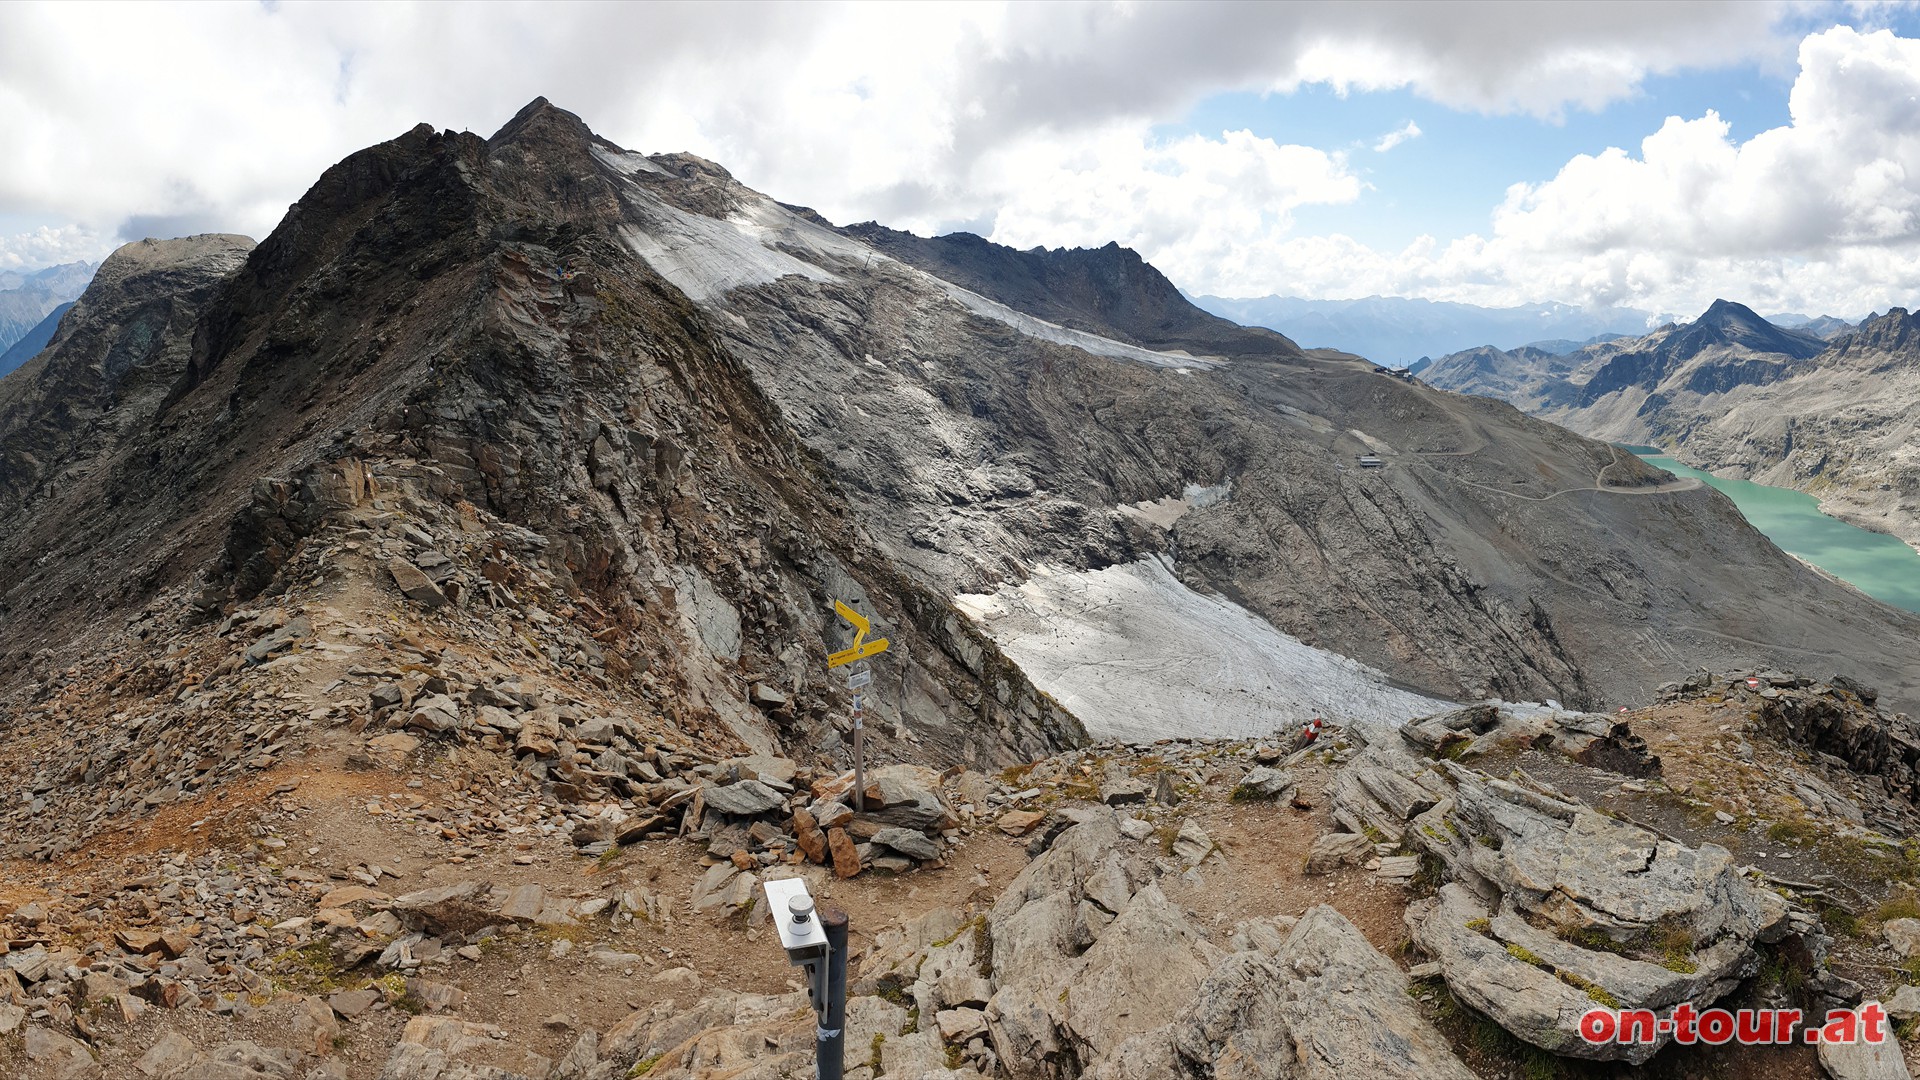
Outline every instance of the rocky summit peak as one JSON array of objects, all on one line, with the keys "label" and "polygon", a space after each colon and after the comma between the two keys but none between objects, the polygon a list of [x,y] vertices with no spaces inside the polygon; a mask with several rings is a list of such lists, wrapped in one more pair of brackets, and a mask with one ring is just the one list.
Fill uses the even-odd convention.
[{"label": "rocky summit peak", "polygon": [[1753,353],[1774,354],[1798,360],[1812,357],[1826,348],[1826,343],[1814,335],[1777,326],[1746,305],[1724,299],[1716,299],[1697,321],[1680,325],[1662,348],[1666,355],[1661,369],[1671,373],[1703,351],[1721,346],[1730,346]]},{"label": "rocky summit peak", "polygon": [[570,139],[585,142],[595,137],[584,121],[577,115],[554,105],[544,97],[536,97],[519,111],[488,140],[490,146],[496,147],[528,141],[543,143],[558,139]]},{"label": "rocky summit peak", "polygon": [[232,272],[256,246],[251,238],[237,234],[199,234],[186,237],[169,239],[147,238],[123,244],[103,260],[94,277],[94,285],[109,286],[129,275],[162,271],[179,268],[202,268],[218,266],[221,272]]},{"label": "rocky summit peak", "polygon": [[1754,328],[1767,323],[1759,314],[1746,305],[1726,299],[1716,299],[1696,322],[1724,328],[1736,327],[1745,328]]}]

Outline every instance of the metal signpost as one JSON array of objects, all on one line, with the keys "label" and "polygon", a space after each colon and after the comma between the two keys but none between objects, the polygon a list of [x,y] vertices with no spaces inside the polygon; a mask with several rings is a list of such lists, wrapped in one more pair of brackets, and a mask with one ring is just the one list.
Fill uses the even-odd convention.
[{"label": "metal signpost", "polygon": [[[809,999],[816,1013],[816,1080],[843,1080],[849,919],[845,912],[832,908],[818,911],[803,878],[764,882],[763,889],[783,947],[791,964],[804,969]],[[847,672],[847,685],[851,691],[855,765],[855,807],[863,810],[864,778],[863,691],[872,684],[873,673],[865,659],[885,652],[890,647],[887,638],[865,639],[871,622],[843,602],[835,600],[834,610],[856,630],[850,647],[828,654],[828,669],[861,662]]]},{"label": "metal signpost", "polygon": [[805,970],[809,999],[816,1013],[816,1046],[817,1080],[843,1080],[846,988],[849,919],[845,912],[832,908],[818,912],[802,878],[766,882],[763,887],[781,942],[791,964]]},{"label": "metal signpost", "polygon": [[889,646],[889,640],[881,637],[868,642],[865,637],[871,628],[870,621],[845,603],[836,599],[834,605],[836,613],[855,629],[855,637],[847,648],[828,654],[829,670],[859,661],[859,666],[847,672],[847,685],[852,692],[851,715],[853,734],[854,772],[854,809],[864,812],[864,696],[860,691],[871,685],[872,672],[866,658],[885,652]]}]

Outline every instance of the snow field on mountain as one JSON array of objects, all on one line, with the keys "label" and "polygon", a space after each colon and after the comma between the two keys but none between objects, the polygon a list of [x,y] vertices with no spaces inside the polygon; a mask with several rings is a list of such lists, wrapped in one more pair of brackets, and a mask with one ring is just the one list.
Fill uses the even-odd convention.
[{"label": "snow field on mountain", "polygon": [[[895,262],[890,257],[790,212],[766,197],[751,198],[724,219],[690,213],[660,200],[631,178],[639,172],[661,172],[658,166],[639,154],[618,156],[601,150],[595,157],[628,180],[629,192],[648,219],[645,227],[627,226],[620,231],[629,248],[694,301],[709,305],[739,287],[768,283],[794,273],[816,281],[839,281],[838,275],[788,252],[792,249],[829,259],[865,262]],[[1220,366],[1220,360],[1146,349],[1040,319],[918,270],[912,271],[973,313],[1004,323],[1030,337],[1080,349],[1092,354],[1180,369],[1206,369]]]},{"label": "snow field on mountain", "polygon": [[1395,688],[1380,673],[1353,660],[1299,641],[1225,598],[1200,594],[1180,582],[1163,559],[1154,559],[1087,572],[1043,566],[1021,585],[956,598],[957,606],[980,625],[1033,682],[1074,713],[1095,739],[1147,740],[1186,737],[1256,737],[1321,716],[1339,724],[1375,732],[1453,707],[1450,703]]}]

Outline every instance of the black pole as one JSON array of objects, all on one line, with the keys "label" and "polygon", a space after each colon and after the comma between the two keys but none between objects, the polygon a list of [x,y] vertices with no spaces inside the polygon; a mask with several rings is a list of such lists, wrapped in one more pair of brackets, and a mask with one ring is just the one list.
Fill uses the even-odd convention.
[{"label": "black pole", "polygon": [[817,1031],[817,1080],[843,1080],[849,917],[842,909],[830,907],[821,910],[819,916],[828,941],[826,996]]}]

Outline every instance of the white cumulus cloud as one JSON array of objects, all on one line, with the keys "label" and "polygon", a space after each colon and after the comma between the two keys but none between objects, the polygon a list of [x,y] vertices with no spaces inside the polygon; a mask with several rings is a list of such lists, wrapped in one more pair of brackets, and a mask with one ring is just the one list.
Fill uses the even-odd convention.
[{"label": "white cumulus cloud", "polygon": [[1114,241],[1141,250],[1176,281],[1255,273],[1261,242],[1285,236],[1292,227],[1292,212],[1304,205],[1352,202],[1361,195],[1361,185],[1342,155],[1304,146],[1283,145],[1245,130],[1224,132],[1218,139],[1192,136],[1157,145],[1143,127],[1119,126],[1073,139],[1026,139],[988,157],[975,172],[978,190],[990,192],[997,205],[989,238],[1013,246],[1099,246]]},{"label": "white cumulus cloud", "polygon": [[1381,154],[1391,150],[1405,141],[1421,136],[1423,132],[1414,121],[1409,120],[1401,127],[1385,133],[1373,145],[1373,150]]},{"label": "white cumulus cloud", "polygon": [[[1559,297],[1681,306],[1723,291],[1812,310],[1862,310],[1910,290],[1915,257],[1914,42],[1840,29],[1801,40],[1786,31],[1807,9],[1794,3],[1237,5],[1233,4],[618,5],[532,2],[350,5],[291,2],[277,5],[5,4],[0,16],[0,221],[47,224],[47,231],[0,239],[0,266],[98,256],[118,237],[220,230],[263,236],[328,164],[420,122],[489,132],[537,94],[580,113],[599,133],[640,151],[690,150],[723,163],[751,185],[844,222],[871,219],[922,232],[965,227],[1017,245],[1131,243],[1192,292],[1345,295],[1385,292],[1498,302]],[[1372,189],[1342,153],[1238,131],[1170,139],[1162,133],[1208,96],[1233,90],[1285,94],[1315,84],[1347,94],[1399,89],[1454,108],[1554,118],[1640,93],[1652,76],[1744,64],[1794,71],[1793,124],[1737,144],[1715,114],[1673,120],[1636,147],[1575,158],[1549,180],[1514,188],[1479,235],[1421,240],[1401,251],[1375,250],[1343,236],[1297,234],[1302,207],[1365,203]],[[1382,151],[1419,132],[1412,123],[1369,144]]]},{"label": "white cumulus cloud", "polygon": [[21,233],[0,237],[0,270],[31,270],[64,263],[96,261],[111,239],[80,226],[49,227],[43,226]]},{"label": "white cumulus cloud", "polygon": [[1514,185],[1491,212],[1487,232],[1442,242],[1426,237],[1399,251],[1378,250],[1343,236],[1285,237],[1265,244],[1254,274],[1216,274],[1186,287],[1234,295],[1288,292],[1303,295],[1358,296],[1379,293],[1496,304],[1546,300],[1646,307],[1689,318],[1723,295],[1763,309],[1854,314],[1920,302],[1920,41],[1840,26],[1805,38],[1798,51],[1799,72],[1790,96],[1790,123],[1738,142],[1718,114],[1669,118],[1636,147],[1575,156],[1544,182]]}]

